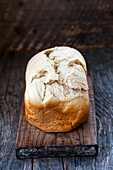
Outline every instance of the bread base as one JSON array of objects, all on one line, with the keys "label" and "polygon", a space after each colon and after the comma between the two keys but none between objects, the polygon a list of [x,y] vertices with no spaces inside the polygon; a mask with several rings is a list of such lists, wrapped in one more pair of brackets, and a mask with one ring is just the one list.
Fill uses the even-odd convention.
[{"label": "bread base", "polygon": [[[89,113],[89,102],[88,93],[86,90],[84,96],[86,97],[87,95],[87,98],[81,97],[74,99],[74,100],[67,103],[65,102],[59,102],[51,103],[51,100],[46,103],[46,104],[41,106],[41,107],[33,105],[28,101],[24,104],[26,105],[25,110],[26,120],[31,124],[36,127],[37,127],[46,132],[68,132],[77,127],[83,123],[88,119]],[[32,107],[32,111],[31,109]],[[29,106],[31,107],[28,107]]]}]

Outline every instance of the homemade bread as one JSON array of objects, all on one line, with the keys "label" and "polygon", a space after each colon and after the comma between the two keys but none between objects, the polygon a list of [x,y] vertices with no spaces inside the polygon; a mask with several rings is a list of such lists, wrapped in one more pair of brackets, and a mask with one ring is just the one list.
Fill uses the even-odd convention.
[{"label": "homemade bread", "polygon": [[62,46],[48,49],[41,52],[37,54],[31,58],[27,65],[26,74],[26,78],[25,101],[25,108],[26,120],[31,124],[37,127],[46,132],[66,132],[70,131],[78,126],[84,122],[88,119],[89,111],[89,99],[87,79],[87,75],[86,64],[84,59],[80,52],[75,49],[68,47]]}]

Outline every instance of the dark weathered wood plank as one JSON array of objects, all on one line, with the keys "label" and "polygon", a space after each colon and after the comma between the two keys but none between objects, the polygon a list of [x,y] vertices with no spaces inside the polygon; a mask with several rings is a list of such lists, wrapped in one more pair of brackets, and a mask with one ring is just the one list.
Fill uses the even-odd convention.
[{"label": "dark weathered wood plank", "polygon": [[113,21],[112,23],[113,17],[113,5],[112,0],[89,0],[85,1],[81,0],[77,1],[73,0],[58,0],[53,2],[53,0],[35,0],[32,2],[31,0],[27,1],[17,1],[13,0],[9,1],[5,0],[1,0],[0,3],[0,46],[0,50],[39,50],[50,47],[58,45],[66,45],[75,47],[80,49],[89,48],[96,48],[109,47],[113,48]]},{"label": "dark weathered wood plank", "polygon": [[63,170],[62,158],[41,158],[37,159],[34,159],[33,166],[33,170]]},{"label": "dark weathered wood plank", "polygon": [[[1,77],[0,84],[0,169],[4,170],[25,169],[30,169],[32,165],[32,161],[30,160],[23,161],[19,161],[16,159],[15,150],[15,144],[18,126],[18,122],[19,118],[20,110],[21,103],[22,91],[24,83],[23,84],[24,73],[25,61],[23,65],[22,60],[19,55],[12,53],[9,54],[0,54],[0,73]],[[21,67],[21,72],[20,70]]]},{"label": "dark weathered wood plank", "polygon": [[75,161],[75,157],[63,157],[63,160],[64,170],[75,170],[76,166]]},{"label": "dark weathered wood plank", "polygon": [[96,155],[97,153],[97,137],[96,122],[95,111],[94,100],[94,96],[92,84],[91,79],[92,78],[88,77],[89,90],[90,106],[90,110],[89,117],[88,121],[81,126],[77,128],[71,132],[65,133],[46,133],[39,129],[29,124],[25,119],[24,102],[22,102],[19,125],[17,137],[16,150],[17,158],[21,158],[19,159],[26,158],[44,157],[51,156],[89,156]]}]

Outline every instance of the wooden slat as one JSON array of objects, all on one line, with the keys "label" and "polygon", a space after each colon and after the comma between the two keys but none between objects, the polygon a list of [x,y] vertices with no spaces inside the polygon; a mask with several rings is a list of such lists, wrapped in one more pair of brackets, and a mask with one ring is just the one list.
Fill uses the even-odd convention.
[{"label": "wooden slat", "polygon": [[63,157],[63,163],[64,167],[63,165],[64,169],[65,170],[74,170],[76,167],[75,161],[75,157]]},{"label": "wooden slat", "polygon": [[9,51],[12,50],[41,50],[50,47],[58,45],[66,45],[75,47],[80,49],[89,48],[96,48],[109,47],[113,48],[113,30],[112,32],[113,26],[113,4],[112,0],[89,0],[85,1],[81,0],[77,1],[73,0],[58,0],[53,2],[53,0],[35,0],[32,2],[31,0],[27,1],[20,1],[10,0],[12,1],[1,0],[0,3],[0,51],[5,50]]},{"label": "wooden slat", "polygon": [[33,166],[33,170],[65,170],[63,169],[62,158],[56,158],[58,157],[54,158],[44,158],[34,159]]},{"label": "wooden slat", "polygon": [[35,127],[31,125],[26,121],[25,116],[24,107],[24,103],[22,102],[21,114],[20,115],[19,127],[17,137],[16,150],[17,158],[26,158],[54,156],[89,156],[96,155],[97,153],[97,139],[96,124],[95,111],[94,100],[94,96],[92,84],[90,77],[88,77],[88,82],[90,90],[89,89],[90,105],[90,112],[88,121],[78,128],[77,128],[71,132],[65,133],[46,133]]},{"label": "wooden slat", "polygon": [[[6,54],[0,53],[0,73],[1,77],[0,84],[0,170],[7,170],[22,169],[26,169],[30,170],[32,166],[32,160],[30,160],[20,161],[16,159],[15,150],[16,135],[17,135],[18,124],[20,111],[21,101],[22,91],[24,84],[23,79],[25,63],[21,62],[20,56],[17,54],[12,53],[8,54]],[[21,72],[20,70],[21,67]]]}]

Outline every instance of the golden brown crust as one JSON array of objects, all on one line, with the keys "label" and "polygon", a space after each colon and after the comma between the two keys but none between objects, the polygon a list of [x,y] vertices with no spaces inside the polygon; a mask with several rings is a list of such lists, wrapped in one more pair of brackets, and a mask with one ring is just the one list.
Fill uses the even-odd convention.
[{"label": "golden brown crust", "polygon": [[25,101],[25,106],[26,120],[31,124],[37,127],[46,132],[68,132],[77,127],[83,123],[88,119],[89,113],[89,103],[88,92],[86,91],[84,95],[84,97],[80,97],[73,100],[69,102],[59,102],[61,101],[53,102],[49,101],[44,105],[40,107],[34,105],[29,101]]}]

